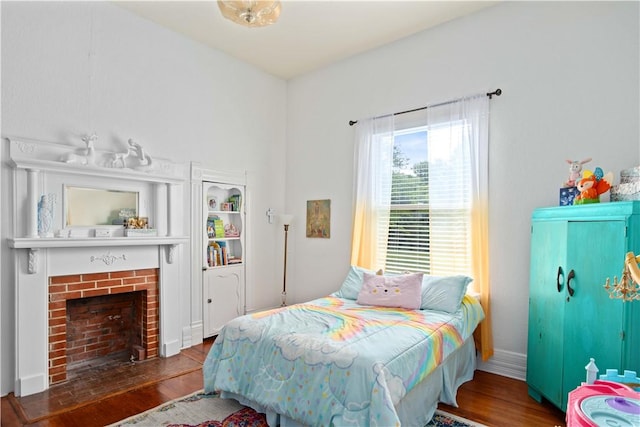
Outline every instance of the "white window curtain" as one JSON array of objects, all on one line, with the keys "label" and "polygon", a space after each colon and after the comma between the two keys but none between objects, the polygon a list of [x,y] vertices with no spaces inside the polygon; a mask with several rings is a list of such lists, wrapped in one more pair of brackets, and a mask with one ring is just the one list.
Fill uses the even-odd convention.
[{"label": "white window curtain", "polygon": [[[355,146],[355,209],[351,264],[374,270],[387,266],[387,244],[391,206],[391,191],[394,133],[405,131],[407,122],[414,126],[417,122],[426,129],[429,185],[428,194],[429,223],[428,230],[430,275],[468,274],[473,278],[472,289],[479,293],[486,317],[476,334],[476,343],[484,361],[493,354],[489,303],[490,299],[488,257],[488,144],[489,98],[483,94],[429,107],[420,113],[421,117],[401,118],[395,120],[393,115],[358,121]],[[446,161],[441,155],[448,152]],[[400,260],[397,269],[405,261]]]},{"label": "white window curtain", "polygon": [[391,197],[391,185],[393,154],[393,142],[394,116],[390,115],[379,118],[360,120],[356,129],[355,160],[355,170],[357,175],[355,181],[355,197],[356,203],[353,230],[351,264],[374,270],[384,267],[384,263],[386,256],[386,245]]}]

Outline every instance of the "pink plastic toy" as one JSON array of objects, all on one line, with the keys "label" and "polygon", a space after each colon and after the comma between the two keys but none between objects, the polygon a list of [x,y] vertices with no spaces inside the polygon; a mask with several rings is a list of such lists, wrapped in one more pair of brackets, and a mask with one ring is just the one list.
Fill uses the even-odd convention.
[{"label": "pink plastic toy", "polygon": [[584,384],[569,393],[569,398],[566,415],[567,427],[629,426],[640,426],[640,393],[620,383],[609,381],[596,380],[593,384]]}]

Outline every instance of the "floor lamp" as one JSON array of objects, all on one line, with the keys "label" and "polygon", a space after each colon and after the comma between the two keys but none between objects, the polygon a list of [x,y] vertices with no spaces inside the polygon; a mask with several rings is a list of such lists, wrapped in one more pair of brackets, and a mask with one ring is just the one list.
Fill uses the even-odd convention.
[{"label": "floor lamp", "polygon": [[283,307],[286,306],[286,286],[287,264],[287,248],[288,232],[289,226],[293,218],[293,216],[289,214],[282,214],[281,219],[284,226],[284,266],[283,277],[282,300],[281,306]]}]

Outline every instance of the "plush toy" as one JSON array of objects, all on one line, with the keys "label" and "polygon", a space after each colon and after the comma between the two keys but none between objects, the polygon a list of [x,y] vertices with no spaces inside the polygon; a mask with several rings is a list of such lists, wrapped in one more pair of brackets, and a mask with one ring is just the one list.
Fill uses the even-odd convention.
[{"label": "plush toy", "polygon": [[576,205],[594,203],[599,203],[600,201],[599,196],[609,190],[613,182],[613,174],[611,171],[605,175],[600,167],[597,167],[593,173],[589,171],[585,171],[583,178],[577,182],[576,186],[580,194],[575,197],[573,204]]},{"label": "plush toy", "polygon": [[577,183],[581,177],[582,165],[592,160],[591,158],[587,158],[581,161],[573,160],[565,160],[570,166],[569,170],[570,172],[569,179],[564,183],[564,187],[575,187]]}]

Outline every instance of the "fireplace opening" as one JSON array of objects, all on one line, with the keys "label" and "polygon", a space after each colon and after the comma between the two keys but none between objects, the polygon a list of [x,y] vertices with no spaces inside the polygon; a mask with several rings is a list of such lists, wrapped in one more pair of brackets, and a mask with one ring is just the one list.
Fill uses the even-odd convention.
[{"label": "fireplace opening", "polygon": [[158,334],[159,330],[158,269],[137,270],[49,277],[49,385],[67,381],[69,372],[90,366],[98,366],[119,359],[123,361],[141,360],[158,357]]},{"label": "fireplace opening", "polygon": [[126,360],[141,358],[136,350],[142,348],[142,302],[146,295],[146,291],[141,291],[112,295],[108,295],[79,299],[67,300],[67,349],[67,371],[83,366],[89,361],[109,356]]}]

